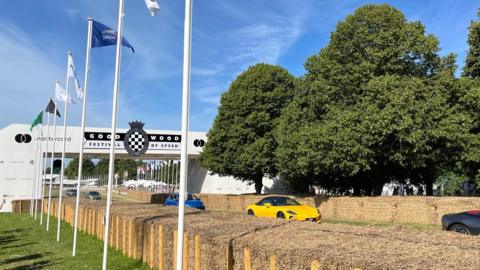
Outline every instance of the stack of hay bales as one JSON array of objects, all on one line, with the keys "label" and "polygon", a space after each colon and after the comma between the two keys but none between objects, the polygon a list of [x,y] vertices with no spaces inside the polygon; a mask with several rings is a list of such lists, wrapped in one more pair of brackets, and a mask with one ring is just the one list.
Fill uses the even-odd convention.
[{"label": "stack of hay bales", "polygon": [[436,211],[436,223],[441,225],[441,218],[444,214],[461,212],[468,210],[480,209],[480,198],[462,197],[443,197],[435,200],[432,204]]},{"label": "stack of hay bales", "polygon": [[432,205],[432,198],[428,197],[406,197],[402,198],[397,196],[397,215],[394,220],[395,222],[404,223],[432,224],[437,224],[435,223],[436,213],[434,208]]},{"label": "stack of hay bales", "polygon": [[439,197],[407,196],[383,196],[379,197],[320,197],[315,200],[317,206],[322,214],[322,218],[343,220],[406,223],[441,225],[441,218],[444,214],[461,212],[474,209],[480,209],[480,198],[474,197]]}]

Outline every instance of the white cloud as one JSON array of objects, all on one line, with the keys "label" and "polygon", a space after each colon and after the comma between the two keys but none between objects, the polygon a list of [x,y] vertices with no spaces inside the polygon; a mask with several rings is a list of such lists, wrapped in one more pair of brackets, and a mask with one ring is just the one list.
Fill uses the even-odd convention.
[{"label": "white cloud", "polygon": [[233,39],[236,46],[232,48],[232,56],[228,58],[228,62],[248,62],[246,63],[264,62],[276,64],[284,52],[300,37],[302,30],[300,22],[296,20],[292,21],[286,20],[285,21],[277,24],[273,24],[263,23],[250,25],[242,28],[230,34],[230,38]]},{"label": "white cloud", "polygon": [[[197,129],[207,130],[215,114],[221,93],[225,91],[232,80],[247,67],[258,62],[278,63],[283,55],[302,34],[310,0],[306,0],[300,8],[289,2],[276,3],[274,8],[267,0],[246,4],[234,1],[212,0],[212,2],[196,2],[194,10],[192,61],[192,114]],[[83,75],[84,30],[85,17],[90,16],[115,28],[117,3],[87,0],[69,4],[56,5],[52,7],[58,17],[48,19],[30,9],[26,12],[46,21],[53,26],[34,31],[22,22],[8,23],[6,18],[16,19],[8,16],[0,21],[0,76],[2,96],[0,103],[5,111],[19,111],[19,104],[28,104],[19,112],[8,116],[4,113],[0,118],[0,126],[15,122],[28,122],[43,105],[45,99],[52,94],[55,79],[65,80],[63,51],[71,47],[75,54],[78,74]],[[124,22],[124,35],[137,50],[134,55],[127,49],[123,50],[119,113],[119,125],[131,119],[158,121],[158,113],[162,114],[162,123],[179,126],[181,95],[181,82],[183,55],[183,4],[173,1],[162,3],[162,12],[153,18],[148,15],[143,4],[126,3],[127,14]],[[90,75],[87,124],[95,126],[108,126],[110,122],[113,75],[114,48],[92,51],[92,67]],[[71,106],[69,123],[79,124],[81,105]],[[59,24],[59,17],[67,17],[68,23]]]},{"label": "white cloud", "polygon": [[216,113],[221,94],[228,89],[230,83],[249,66],[261,62],[273,64],[278,64],[285,52],[301,37],[305,30],[305,23],[310,17],[309,5],[313,2],[309,1],[304,2],[302,7],[298,7],[291,3],[275,3],[276,8],[269,8],[265,2],[256,2],[246,6],[242,3],[219,1],[217,8],[214,2],[210,8],[213,14],[221,10],[222,14],[217,19],[226,23],[220,28],[212,22],[198,26],[200,33],[194,36],[192,95],[196,103],[204,104],[191,111],[193,119],[207,123],[203,129],[208,129]]}]

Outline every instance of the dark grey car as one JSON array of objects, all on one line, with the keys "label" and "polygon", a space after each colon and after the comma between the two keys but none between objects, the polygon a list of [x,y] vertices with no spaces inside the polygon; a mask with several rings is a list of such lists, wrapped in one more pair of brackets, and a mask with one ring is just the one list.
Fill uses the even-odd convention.
[{"label": "dark grey car", "polygon": [[88,199],[97,200],[101,200],[101,196],[99,192],[95,191],[91,191],[87,193],[86,196]]},{"label": "dark grey car", "polygon": [[65,196],[68,197],[72,197],[77,195],[77,193],[76,189],[67,189],[65,193]]},{"label": "dark grey car", "polygon": [[452,231],[464,234],[473,235],[480,235],[480,210],[474,210],[453,214],[447,214],[442,217],[442,228],[445,230]]}]

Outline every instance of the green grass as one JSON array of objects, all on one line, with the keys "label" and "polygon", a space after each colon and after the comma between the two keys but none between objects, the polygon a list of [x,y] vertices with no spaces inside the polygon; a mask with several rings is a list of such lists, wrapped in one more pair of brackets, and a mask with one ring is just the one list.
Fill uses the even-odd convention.
[{"label": "green grass", "polygon": [[388,227],[399,226],[404,227],[409,229],[422,230],[441,230],[441,227],[437,225],[424,224],[404,223],[381,222],[367,221],[353,221],[349,220],[329,219],[322,219],[322,223],[339,224],[344,224],[360,226],[367,226]]},{"label": "green grass", "polygon": [[[77,242],[77,253],[76,257],[72,257],[73,229],[70,225],[62,222],[61,229],[61,238],[60,242],[56,242],[56,233],[57,221],[54,217],[50,219],[50,232],[45,231],[45,226],[39,225],[39,218],[36,222],[27,214],[20,214],[2,213],[0,216],[0,269],[11,270],[38,269],[101,269],[103,250],[103,242],[92,236],[89,236],[79,232]],[[147,265],[138,260],[129,258],[110,248],[108,260],[108,269],[149,269]],[[44,222],[47,220],[44,215]]]}]

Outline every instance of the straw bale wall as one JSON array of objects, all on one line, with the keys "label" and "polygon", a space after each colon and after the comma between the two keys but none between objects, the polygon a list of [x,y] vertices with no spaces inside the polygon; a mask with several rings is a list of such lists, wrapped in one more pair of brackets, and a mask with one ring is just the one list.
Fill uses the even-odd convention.
[{"label": "straw bale wall", "polygon": [[[186,220],[184,248],[184,269],[204,270],[219,269],[370,269],[451,269],[454,264],[463,269],[475,269],[473,265],[480,263],[480,246],[478,240],[464,236],[435,231],[418,232],[392,228],[386,229],[367,226],[359,226],[309,223],[251,217],[244,214],[216,211],[200,211],[186,208]],[[153,204],[138,204],[114,202],[111,211],[111,225],[108,235],[109,245],[127,256],[141,260],[154,269],[172,269],[175,264],[177,209]],[[104,201],[96,201],[82,200],[79,210],[79,230],[102,240],[104,239]],[[325,205],[335,201],[342,210],[336,212],[348,211],[347,207],[355,205],[357,211],[363,211],[363,207],[376,206],[375,201],[362,201],[351,198],[341,200],[304,198],[304,201],[316,202],[327,211],[334,211]],[[70,224],[74,222],[74,198],[66,198],[61,210],[61,219]],[[230,204],[230,210],[259,197],[253,196],[242,199],[230,196],[226,199]],[[29,201],[13,201],[14,210],[28,213]],[[57,216],[57,203],[54,199],[51,206],[51,215]],[[411,209],[415,205],[411,202],[406,202],[406,209]],[[411,251],[419,249],[425,250],[423,255]],[[353,218],[362,218],[366,214],[354,214]],[[220,201],[222,197],[210,197],[210,202],[215,200]],[[444,252],[443,257],[436,256],[440,252]],[[452,207],[447,202],[443,208]],[[382,208],[393,205],[389,203]],[[439,206],[446,202],[438,202]],[[47,205],[42,211],[47,211]],[[472,205],[464,201],[465,205]]]},{"label": "straw bale wall", "polygon": [[[480,197],[435,197],[413,196],[390,196],[368,197],[336,197],[319,196],[315,197],[297,197],[297,200],[304,204],[315,206],[320,210],[323,219],[334,219],[354,221],[363,221],[424,224],[441,225],[441,218],[444,214],[460,212],[475,209],[480,209]],[[226,210],[231,211],[243,212],[249,204],[255,203],[266,196],[254,195],[228,195],[206,194],[198,194],[208,209]]]},{"label": "straw bale wall", "polygon": [[164,203],[164,202],[168,195],[167,193],[156,193],[137,190],[122,189],[118,189],[118,194],[123,195],[131,199],[147,203],[154,203],[159,204]]},{"label": "straw bale wall", "polygon": [[[441,218],[444,214],[453,213],[476,209],[480,209],[480,197],[436,197],[414,196],[390,196],[368,197],[336,197],[319,196],[315,197],[297,197],[296,199],[304,204],[311,205],[317,207],[321,213],[323,219],[333,219],[349,221],[381,222],[392,223],[413,223],[418,224],[441,225]],[[205,203],[206,209],[223,210],[237,212],[244,212],[247,206],[257,202],[266,195],[229,195],[207,194],[196,194]],[[122,192],[128,197],[146,203],[157,203],[162,204],[168,195],[164,193],[154,193],[132,190],[123,190]],[[29,212],[30,200],[17,201],[13,206],[13,212],[22,213]],[[37,207],[40,208],[40,202]]]}]

